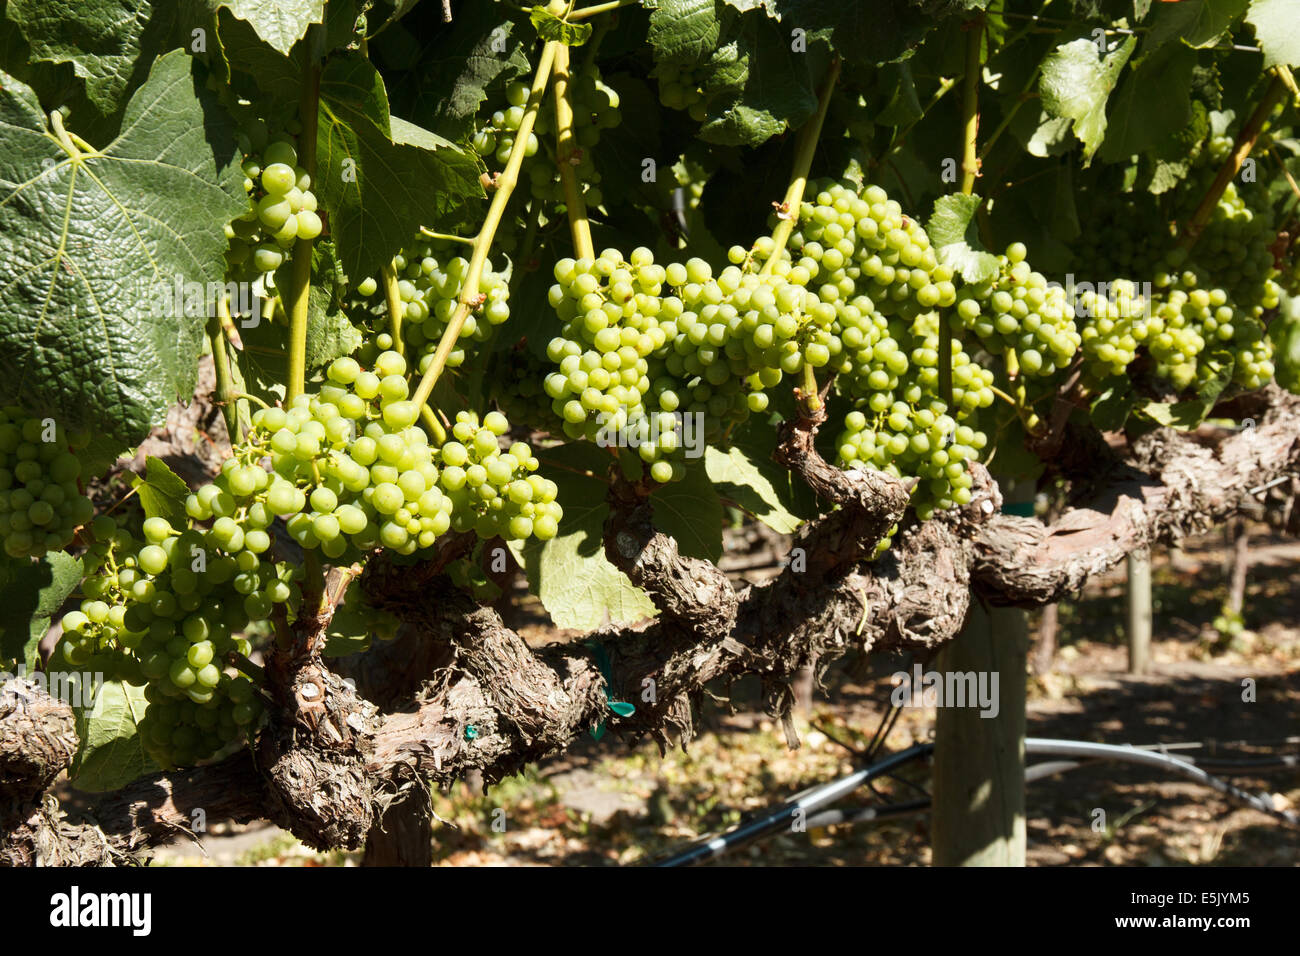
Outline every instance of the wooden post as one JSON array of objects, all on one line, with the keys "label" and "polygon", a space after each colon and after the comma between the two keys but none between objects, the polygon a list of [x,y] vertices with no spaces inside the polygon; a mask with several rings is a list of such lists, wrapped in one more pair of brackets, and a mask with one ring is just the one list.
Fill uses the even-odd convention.
[{"label": "wooden post", "polygon": [[1243,613],[1249,563],[1249,535],[1246,520],[1238,518],[1229,525],[1228,534],[1230,548],[1229,591],[1225,608],[1237,618]]},{"label": "wooden post", "polygon": [[1150,647],[1152,627],[1152,600],[1150,550],[1143,549],[1128,553],[1126,558],[1127,580],[1127,631],[1129,650],[1129,673],[1142,674],[1148,670],[1150,662]]},{"label": "wooden post", "polygon": [[998,676],[998,710],[996,716],[982,718],[979,707],[938,707],[936,720],[936,745],[933,776],[932,847],[934,866],[1024,866],[1026,842],[1024,767],[1026,676],[1028,629],[1025,611],[1014,608],[986,608],[976,599],[972,603],[964,628],[936,659],[940,673],[961,672]]}]

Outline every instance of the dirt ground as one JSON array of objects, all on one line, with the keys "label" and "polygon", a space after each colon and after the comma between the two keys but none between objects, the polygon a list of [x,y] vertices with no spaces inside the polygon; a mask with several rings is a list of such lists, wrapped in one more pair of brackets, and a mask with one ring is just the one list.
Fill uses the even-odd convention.
[{"label": "dirt ground", "polygon": [[[757,711],[756,688],[743,682],[730,689],[733,711],[713,703],[698,722],[704,733],[688,749],[661,757],[655,746],[585,739],[573,752],[478,794],[464,783],[434,796],[436,857],[439,865],[637,865],[723,829],[810,786],[851,772],[887,707],[893,671],[910,668],[910,660],[875,657],[865,675],[839,665],[797,722],[804,746],[790,752],[780,728]],[[1226,637],[1212,627],[1226,593],[1224,537],[1216,533],[1155,555],[1153,667],[1141,678],[1126,674],[1123,570],[1092,581],[1080,599],[1061,606],[1057,652],[1049,670],[1030,680],[1028,735],[1111,743],[1199,745],[1186,754],[1238,758],[1300,751],[1300,546],[1264,535],[1253,537],[1242,633]],[[1085,767],[1030,783],[1026,795],[1029,865],[1300,865],[1300,830],[1238,804],[1203,785],[1137,766],[1110,763]],[[927,865],[930,861],[928,816],[922,812],[873,824],[843,825],[780,835],[724,858],[731,865]],[[227,828],[216,825],[200,850],[192,841],[162,849],[154,865],[355,865],[357,854],[315,854],[273,827]],[[915,800],[929,782],[929,766],[916,761],[891,778],[838,804],[842,808]],[[1300,768],[1230,779],[1243,790],[1269,795],[1277,809],[1300,809]],[[885,753],[933,738],[934,711],[905,709],[886,740]],[[748,561],[737,574],[762,576],[764,561]],[[1254,701],[1242,700],[1245,679],[1254,682]],[[554,635],[535,627],[537,639]]]}]

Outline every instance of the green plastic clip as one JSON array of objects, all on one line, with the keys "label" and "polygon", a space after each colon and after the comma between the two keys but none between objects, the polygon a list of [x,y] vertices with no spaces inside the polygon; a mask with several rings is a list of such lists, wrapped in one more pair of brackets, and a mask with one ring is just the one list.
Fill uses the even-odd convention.
[{"label": "green plastic clip", "polygon": [[[601,672],[605,680],[605,691],[609,709],[621,717],[628,717],[635,713],[635,706],[629,702],[614,700],[610,694],[609,689],[612,683],[612,664],[605,646],[590,640],[586,645],[592,651]],[[605,721],[601,721],[597,726],[590,731],[591,736],[598,741],[605,735]]]}]

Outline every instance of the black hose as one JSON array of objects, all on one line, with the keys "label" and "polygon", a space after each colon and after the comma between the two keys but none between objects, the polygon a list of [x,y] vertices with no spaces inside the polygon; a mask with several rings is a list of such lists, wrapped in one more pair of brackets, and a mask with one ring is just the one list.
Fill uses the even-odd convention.
[{"label": "black hose", "polygon": [[[840,779],[803,790],[788,801],[741,824],[726,833],[696,843],[651,866],[668,867],[694,865],[788,828],[796,811],[823,811],[804,818],[804,826],[811,828],[847,823],[873,822],[922,811],[930,805],[927,799],[847,811],[823,809],[877,777],[887,775],[902,765],[933,753],[933,743],[915,745]],[[1292,769],[1300,762],[1300,758],[1290,755],[1243,760],[1208,759],[1199,766],[1190,759],[1128,745],[1115,745],[1044,738],[1025,738],[1026,755],[1080,758],[1073,760],[1049,761],[1025,768],[1025,782],[1031,782],[1101,760],[1129,762],[1170,771],[1203,784],[1228,797],[1289,824],[1300,825],[1300,814],[1276,809],[1267,798],[1250,793],[1211,775],[1204,766],[1229,767],[1228,772],[1257,772],[1263,768]]]}]

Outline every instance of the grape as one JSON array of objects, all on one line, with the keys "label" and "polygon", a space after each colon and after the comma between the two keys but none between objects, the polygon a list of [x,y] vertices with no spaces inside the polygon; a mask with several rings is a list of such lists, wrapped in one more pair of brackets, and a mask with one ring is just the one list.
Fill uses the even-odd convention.
[{"label": "grape", "polygon": [[1062,287],[1049,283],[1043,275],[1030,269],[1023,244],[1013,243],[1000,259],[999,274],[991,280],[962,287],[950,323],[954,331],[964,329],[973,333],[991,354],[1004,356],[1009,376],[1013,377],[1021,371],[1030,376],[1048,376],[1069,365],[1081,345],[1081,335],[1075,323],[1075,307]]},{"label": "grape", "polygon": [[[81,493],[78,483],[81,469],[76,455],[70,451],[71,441],[65,429],[50,418],[30,417],[17,407],[0,407],[0,529],[5,553],[12,558],[39,557],[49,551],[62,549],[72,541],[78,527],[91,521],[93,513],[91,502]],[[78,448],[86,436],[77,435]]]},{"label": "grape", "polygon": [[[562,510],[556,499],[556,484],[536,474],[539,462],[526,443],[516,442],[505,452],[501,451],[498,439],[508,431],[509,423],[500,412],[490,412],[481,423],[473,412],[459,412],[453,427],[453,436],[439,448],[438,455],[444,466],[440,483],[442,496],[449,501],[450,527],[458,531],[473,531],[481,538],[501,537],[511,541],[534,537],[545,540],[557,533]],[[437,488],[423,494],[438,494]]]}]

